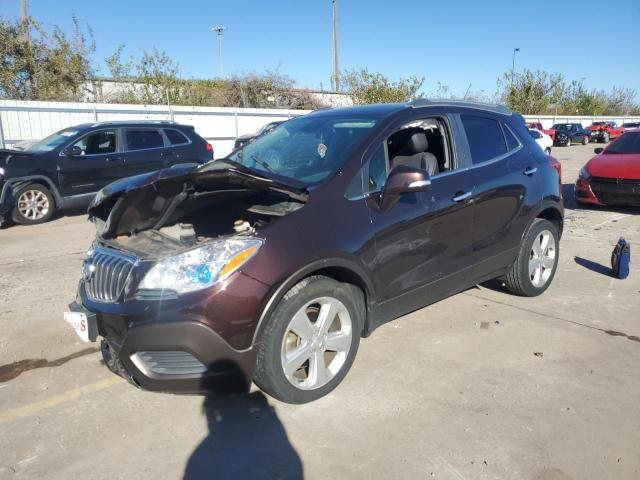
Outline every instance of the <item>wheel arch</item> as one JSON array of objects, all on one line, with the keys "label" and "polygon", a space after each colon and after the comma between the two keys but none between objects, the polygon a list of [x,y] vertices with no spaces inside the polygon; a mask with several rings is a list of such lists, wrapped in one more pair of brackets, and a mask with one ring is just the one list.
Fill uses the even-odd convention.
[{"label": "wheel arch", "polygon": [[537,211],[536,215],[532,217],[527,228],[523,234],[523,239],[532,224],[536,219],[545,219],[553,223],[557,228],[559,237],[563,236],[562,235],[564,225],[564,221],[562,209],[556,204],[550,201],[549,201],[542,204]]},{"label": "wheel arch", "polygon": [[289,276],[270,292],[268,299],[263,309],[254,333],[252,344],[255,345],[260,339],[269,318],[277,306],[279,302],[292,287],[304,279],[313,276],[324,276],[340,282],[352,285],[360,290],[363,294],[365,311],[361,334],[364,337],[368,335],[369,329],[369,322],[372,306],[375,301],[375,295],[371,281],[365,270],[353,261],[343,258],[329,258],[316,261],[305,266]]},{"label": "wheel arch", "polygon": [[63,199],[54,183],[47,177],[43,175],[32,175],[30,176],[20,177],[10,180],[9,186],[14,197],[18,189],[26,185],[35,183],[46,187],[51,193],[54,199],[55,207],[60,208],[63,204]]}]

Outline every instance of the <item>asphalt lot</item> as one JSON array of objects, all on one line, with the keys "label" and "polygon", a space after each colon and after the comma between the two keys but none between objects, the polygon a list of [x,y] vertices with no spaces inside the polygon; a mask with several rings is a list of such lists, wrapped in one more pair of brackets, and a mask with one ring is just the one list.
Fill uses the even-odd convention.
[{"label": "asphalt lot", "polygon": [[[552,286],[542,297],[527,299],[506,294],[498,281],[483,285],[389,323],[364,340],[353,368],[341,386],[322,400],[302,406],[285,405],[263,395],[255,388],[248,396],[218,397],[180,396],[139,391],[105,370],[95,344],[83,344],[62,320],[62,311],[74,297],[82,258],[94,234],[85,216],[62,217],[46,225],[0,229],[0,478],[286,478],[543,479],[640,479],[640,264],[636,259],[640,246],[639,210],[578,209],[568,197],[559,268]],[[552,152],[562,162],[566,194],[594,147],[554,148]],[[607,273],[611,250],[620,235],[632,243],[631,276],[622,282]]]}]

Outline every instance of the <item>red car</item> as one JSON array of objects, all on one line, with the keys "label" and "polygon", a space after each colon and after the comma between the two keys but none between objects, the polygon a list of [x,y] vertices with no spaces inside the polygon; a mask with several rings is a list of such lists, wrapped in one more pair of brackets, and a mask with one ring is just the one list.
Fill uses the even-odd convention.
[{"label": "red car", "polygon": [[575,185],[574,195],[577,202],[588,204],[640,206],[640,128],[625,133],[605,148],[597,148],[593,150],[597,155],[590,160],[581,170]]},{"label": "red car", "polygon": [[591,141],[602,143],[607,143],[611,140],[615,139],[622,135],[625,131],[625,129],[617,126],[616,122],[612,121],[598,121],[593,123],[586,129],[591,131]]},{"label": "red car", "polygon": [[549,135],[554,142],[555,142],[555,130],[551,129],[547,129],[543,128],[541,122],[527,122],[526,124],[529,129],[536,129],[543,132],[544,134]]}]

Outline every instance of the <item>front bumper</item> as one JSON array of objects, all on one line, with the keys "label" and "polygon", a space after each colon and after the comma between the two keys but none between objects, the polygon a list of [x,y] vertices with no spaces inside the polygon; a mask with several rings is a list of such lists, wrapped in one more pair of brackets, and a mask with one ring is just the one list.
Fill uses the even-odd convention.
[{"label": "front bumper", "polygon": [[12,210],[14,206],[14,200],[9,183],[0,181],[0,226],[2,226],[9,218]]},{"label": "front bumper", "polygon": [[[252,342],[260,312],[261,300],[269,290],[267,286],[237,271],[221,290],[215,288],[193,294],[189,297],[166,300],[138,300],[134,298],[118,303],[101,303],[89,298],[81,281],[77,300],[70,307],[73,312],[78,307],[95,316],[99,336],[104,338],[102,351],[107,367],[145,390],[179,393],[223,393],[248,391],[254,374],[257,351]],[[202,369],[184,373],[185,365],[202,365]],[[161,368],[153,368],[153,362],[160,362]]]}]

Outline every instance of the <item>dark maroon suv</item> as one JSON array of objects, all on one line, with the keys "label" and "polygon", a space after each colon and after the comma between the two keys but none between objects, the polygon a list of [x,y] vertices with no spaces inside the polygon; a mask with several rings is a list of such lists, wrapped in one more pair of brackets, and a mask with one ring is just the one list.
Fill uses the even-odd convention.
[{"label": "dark maroon suv", "polygon": [[360,340],[388,321],[492,278],[502,277],[512,293],[537,296],[551,284],[557,265],[564,216],[558,171],[529,134],[521,116],[499,107],[458,102],[419,102],[321,110],[289,121],[226,158],[197,168],[178,167],[117,181],[100,191],[89,210],[98,235],[85,260],[77,297],[65,316],[87,342],[101,337],[105,363],[114,371],[144,389],[177,392],[212,392],[246,390],[252,381],[274,397],[292,403],[308,402],[327,394],[342,381],[354,361]]}]

